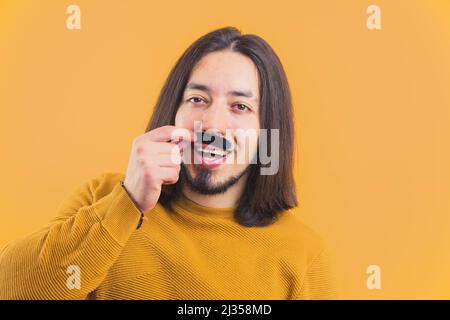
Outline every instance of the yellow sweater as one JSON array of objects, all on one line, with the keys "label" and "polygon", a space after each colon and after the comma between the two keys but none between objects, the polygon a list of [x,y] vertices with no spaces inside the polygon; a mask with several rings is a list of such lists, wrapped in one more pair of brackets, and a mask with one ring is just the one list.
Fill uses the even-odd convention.
[{"label": "yellow sweater", "polygon": [[119,182],[124,179],[123,173],[105,173],[76,188],[60,205],[55,219],[44,228],[22,239],[10,243],[0,251],[0,299],[323,299],[336,298],[336,294],[329,256],[321,238],[301,222],[293,210],[286,211],[274,224],[266,227],[244,227],[233,221],[233,208],[217,209],[205,207],[186,198],[180,200],[174,204],[175,213],[168,212],[159,204],[147,214],[140,229],[136,228],[141,214]]}]

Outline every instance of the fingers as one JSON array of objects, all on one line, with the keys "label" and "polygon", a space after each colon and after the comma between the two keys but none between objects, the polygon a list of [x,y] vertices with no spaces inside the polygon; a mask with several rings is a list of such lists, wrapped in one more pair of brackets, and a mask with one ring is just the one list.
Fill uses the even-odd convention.
[{"label": "fingers", "polygon": [[170,153],[166,153],[150,154],[144,157],[148,165],[155,165],[159,166],[172,167],[179,166],[181,162],[182,159],[179,148],[177,151],[177,146],[175,146],[174,151]]},{"label": "fingers", "polygon": [[167,153],[169,154],[175,151],[172,150],[180,147],[177,145],[172,143],[162,142],[150,142],[148,149],[151,150],[152,153]]},{"label": "fingers", "polygon": [[[176,143],[176,147],[177,145],[182,154],[183,153],[183,149],[184,150],[189,147],[190,147],[191,143],[191,142],[184,140],[180,140],[180,141]],[[172,152],[174,152],[173,150],[172,148]]]},{"label": "fingers", "polygon": [[157,164],[155,161],[160,154],[166,154],[170,155],[173,153],[181,152],[173,149],[179,149],[179,147],[173,144],[160,142],[154,142],[139,140],[141,141],[133,143],[133,151],[135,160],[142,163],[146,163],[149,159],[153,159],[152,164]]},{"label": "fingers", "polygon": [[173,184],[177,182],[179,177],[179,168],[167,167],[161,167],[158,173],[163,184]]},{"label": "fingers", "polygon": [[143,136],[154,142],[167,142],[176,143],[182,140],[191,141],[195,141],[196,138],[193,132],[187,129],[169,125],[163,126],[150,131],[144,134]]}]

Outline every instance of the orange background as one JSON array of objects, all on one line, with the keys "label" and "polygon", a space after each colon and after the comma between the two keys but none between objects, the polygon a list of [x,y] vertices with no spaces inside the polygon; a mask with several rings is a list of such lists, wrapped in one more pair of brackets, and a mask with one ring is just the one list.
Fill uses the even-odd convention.
[{"label": "orange background", "polygon": [[[0,0],[0,140],[2,179],[0,186],[0,244],[34,231],[55,215],[57,205],[76,185],[105,171],[125,171],[133,137],[143,133],[160,89],[171,67],[187,46],[201,35],[220,27],[232,25],[247,33],[255,33],[266,39],[280,55],[289,79],[295,104],[298,153],[295,172],[301,203],[300,212],[306,221],[324,237],[336,258],[341,297],[362,299],[421,298],[450,298],[450,143],[450,93],[450,0],[306,1],[121,1],[117,0],[77,1],[4,1]],[[371,3],[381,6],[382,30],[371,31],[366,28],[366,9]],[[372,264],[381,266],[382,290],[368,290],[366,286],[366,267]],[[81,7],[81,30],[68,30],[66,9],[72,3]]]}]

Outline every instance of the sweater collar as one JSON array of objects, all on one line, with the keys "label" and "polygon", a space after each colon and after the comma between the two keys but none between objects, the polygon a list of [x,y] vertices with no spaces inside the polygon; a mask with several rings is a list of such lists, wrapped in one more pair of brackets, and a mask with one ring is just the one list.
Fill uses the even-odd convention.
[{"label": "sweater collar", "polygon": [[187,214],[195,214],[201,216],[208,217],[212,217],[233,218],[234,212],[238,206],[229,207],[225,208],[216,208],[204,206],[186,197],[182,192],[181,195],[173,204],[177,211]]}]

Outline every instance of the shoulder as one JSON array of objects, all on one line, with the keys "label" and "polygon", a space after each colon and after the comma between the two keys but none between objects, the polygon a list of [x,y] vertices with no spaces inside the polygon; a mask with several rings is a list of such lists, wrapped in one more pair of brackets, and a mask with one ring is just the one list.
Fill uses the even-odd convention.
[{"label": "shoulder", "polygon": [[89,182],[89,186],[91,191],[93,195],[93,199],[94,201],[102,198],[112,192],[115,186],[116,187],[119,182],[125,178],[125,174],[120,172],[103,172],[93,178]]},{"label": "shoulder", "polygon": [[294,289],[293,294],[293,299],[335,299],[338,295],[335,279],[334,258],[322,236],[302,221],[298,208],[294,208],[283,213],[275,224],[279,230],[276,236],[280,244],[278,257],[284,262],[286,272],[291,275],[299,275],[298,282]]},{"label": "shoulder", "polygon": [[120,180],[124,179],[125,175],[119,172],[104,172],[85,180],[79,183],[74,187],[71,190],[59,204],[58,209],[59,215],[71,215],[77,212],[79,208],[90,205],[110,193]]},{"label": "shoulder", "polygon": [[322,236],[316,231],[305,223],[300,216],[298,208],[294,208],[285,211],[280,215],[278,219],[271,227],[275,233],[274,235],[279,245],[278,249],[286,255],[296,259],[302,258],[304,263],[307,263],[313,260],[325,251],[327,246]]}]

